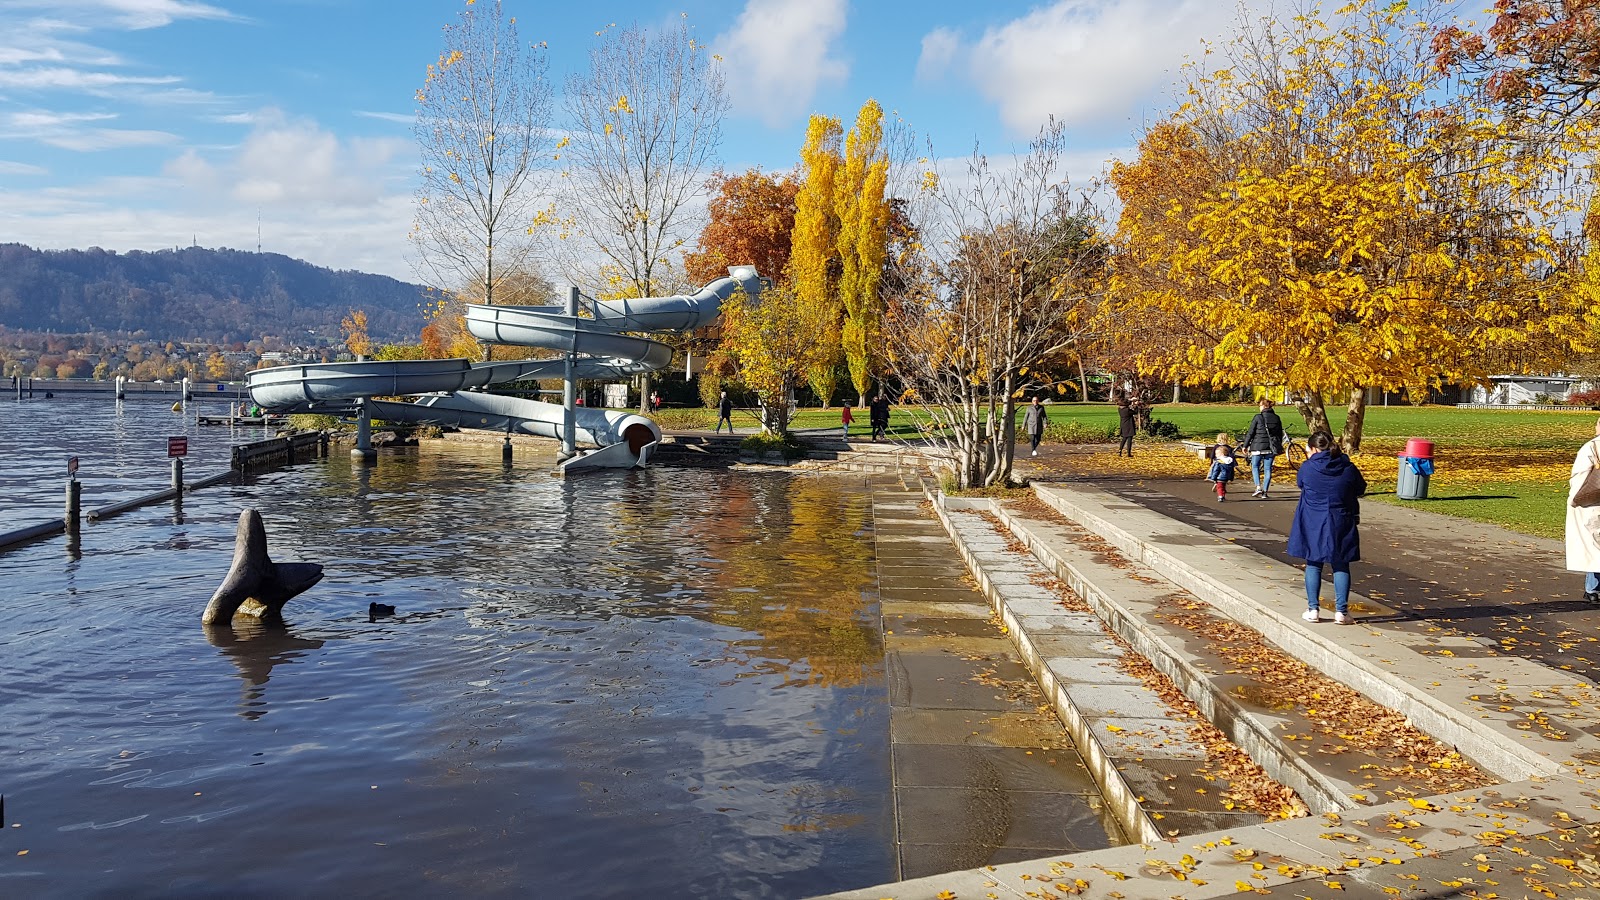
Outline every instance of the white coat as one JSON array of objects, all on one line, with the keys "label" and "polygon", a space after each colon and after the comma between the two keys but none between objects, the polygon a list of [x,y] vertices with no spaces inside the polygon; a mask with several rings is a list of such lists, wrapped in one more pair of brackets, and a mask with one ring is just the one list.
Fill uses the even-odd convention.
[{"label": "white coat", "polygon": [[1600,451],[1600,436],[1586,444],[1577,454],[1570,477],[1565,532],[1567,570],[1600,574],[1600,506],[1573,507],[1569,501],[1586,479],[1590,471],[1596,467],[1596,458]]}]

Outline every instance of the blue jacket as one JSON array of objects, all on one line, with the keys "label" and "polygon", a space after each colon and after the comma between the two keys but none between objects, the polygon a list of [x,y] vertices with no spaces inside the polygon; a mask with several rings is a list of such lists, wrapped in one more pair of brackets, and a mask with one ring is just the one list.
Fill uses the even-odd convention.
[{"label": "blue jacket", "polygon": [[1292,556],[1316,563],[1340,563],[1358,561],[1360,557],[1358,528],[1359,516],[1359,497],[1366,491],[1366,481],[1347,455],[1324,452],[1313,455],[1298,468],[1297,479],[1301,494],[1291,526],[1287,551]]}]

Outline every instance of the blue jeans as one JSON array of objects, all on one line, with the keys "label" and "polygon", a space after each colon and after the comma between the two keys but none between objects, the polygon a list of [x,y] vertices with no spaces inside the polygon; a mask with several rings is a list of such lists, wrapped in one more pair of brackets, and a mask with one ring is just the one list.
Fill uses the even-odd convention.
[{"label": "blue jeans", "polygon": [[1348,615],[1348,601],[1351,579],[1349,562],[1345,562],[1329,564],[1307,561],[1305,565],[1305,584],[1309,610],[1315,610],[1319,608],[1320,585],[1323,565],[1331,565],[1335,596],[1335,612]]},{"label": "blue jeans", "polygon": [[1585,593],[1595,593],[1600,592],[1600,573],[1585,573]]},{"label": "blue jeans", "polygon": [[1272,468],[1275,457],[1269,453],[1264,454],[1251,454],[1249,458],[1253,478],[1259,490],[1265,493],[1270,487]]}]

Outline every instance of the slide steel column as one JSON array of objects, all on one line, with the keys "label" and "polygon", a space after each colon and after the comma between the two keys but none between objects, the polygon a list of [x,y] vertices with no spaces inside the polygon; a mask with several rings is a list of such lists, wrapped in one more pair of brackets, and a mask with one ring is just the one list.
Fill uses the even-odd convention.
[{"label": "slide steel column", "polygon": [[[576,419],[576,391],[575,368],[577,355],[575,347],[566,353],[563,387],[563,425],[561,439],[562,444],[559,459],[565,460],[576,455],[575,439]],[[576,320],[578,313],[579,289],[575,286],[569,286],[566,308],[566,315]]]}]

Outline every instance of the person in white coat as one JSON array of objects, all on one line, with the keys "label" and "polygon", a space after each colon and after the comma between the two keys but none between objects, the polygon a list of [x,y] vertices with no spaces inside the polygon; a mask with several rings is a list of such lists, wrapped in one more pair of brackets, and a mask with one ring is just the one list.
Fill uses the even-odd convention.
[{"label": "person in white coat", "polygon": [[1565,531],[1566,569],[1585,573],[1585,597],[1592,602],[1600,602],[1600,506],[1577,507],[1572,505],[1571,501],[1592,470],[1600,467],[1600,420],[1596,421],[1596,438],[1583,445],[1576,456],[1570,479]]}]

